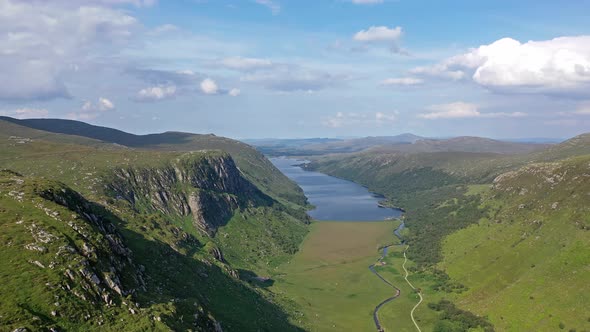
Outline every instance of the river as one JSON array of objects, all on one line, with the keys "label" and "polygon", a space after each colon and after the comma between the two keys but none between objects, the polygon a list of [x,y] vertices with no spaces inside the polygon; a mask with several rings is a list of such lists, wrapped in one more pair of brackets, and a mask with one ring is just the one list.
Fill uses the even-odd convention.
[{"label": "river", "polygon": [[273,164],[288,177],[299,185],[303,190],[310,203],[316,207],[307,213],[315,220],[354,221],[375,221],[398,217],[402,215],[401,211],[394,209],[378,207],[378,203],[383,197],[370,192],[364,187],[353,182],[341,179],[317,172],[304,170],[296,165],[304,163],[306,161],[279,157],[270,159]]}]

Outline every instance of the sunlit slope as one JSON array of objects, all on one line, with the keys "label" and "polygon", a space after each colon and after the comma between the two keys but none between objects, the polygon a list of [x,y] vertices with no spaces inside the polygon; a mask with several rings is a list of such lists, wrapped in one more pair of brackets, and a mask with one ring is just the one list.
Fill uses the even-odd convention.
[{"label": "sunlit slope", "polygon": [[590,196],[590,156],[571,159],[565,162],[531,165],[502,175],[495,180],[492,188],[485,192],[484,204],[490,207],[490,216],[479,223],[448,236],[443,245],[444,261],[439,265],[453,278],[467,286],[470,290],[458,297],[460,305],[480,314],[487,314],[498,330],[521,331],[555,331],[561,329],[583,331],[590,328],[588,309],[590,305],[590,206],[587,201]]},{"label": "sunlit slope", "polygon": [[[293,254],[307,231],[307,219],[301,206],[280,197],[278,193],[258,186],[237,166],[230,152],[212,149],[194,151],[150,148],[133,148],[78,136],[46,132],[0,121],[0,169],[10,169],[23,174],[22,181],[12,180],[16,186],[28,183],[28,178],[63,186],[67,192],[71,188],[83,195],[90,205],[99,207],[114,219],[113,226],[122,236],[122,243],[132,251],[138,269],[145,273],[146,289],[137,290],[127,301],[133,301],[143,316],[131,314],[128,308],[122,306],[121,313],[128,330],[153,330],[150,324],[161,314],[161,329],[185,330],[203,325],[202,330],[212,330],[215,321],[206,317],[215,317],[225,331],[264,330],[299,330],[289,324],[290,313],[269,300],[270,296],[250,286],[252,275],[266,271],[270,260],[284,261]],[[86,324],[73,322],[68,325],[63,320],[51,317],[51,302],[44,301],[54,295],[51,291],[34,286],[35,281],[61,277],[59,273],[33,265],[35,278],[17,279],[14,272],[31,270],[31,263],[21,259],[30,256],[27,249],[20,246],[2,251],[17,258],[18,269],[2,270],[5,280],[19,280],[23,296],[9,293],[15,283],[6,282],[2,292],[3,303],[10,307],[1,308],[0,323],[7,317],[15,316],[14,327],[26,326],[40,315],[47,318],[39,321],[38,327],[47,328],[53,326],[70,330],[89,330]],[[11,192],[21,193],[20,189],[1,189],[0,198],[7,197],[0,209],[2,222],[12,227],[13,219],[30,213],[41,216],[44,210],[37,211],[36,205],[29,206],[26,194],[24,206],[10,197]],[[98,325],[101,306],[91,302],[87,305],[93,318],[89,325]],[[271,168],[259,168],[260,175],[268,174],[269,180],[276,169],[267,161]],[[27,302],[34,305],[28,314],[17,307]],[[62,227],[59,222],[48,219],[47,227]],[[297,198],[301,191],[292,191],[287,187],[281,189]],[[246,153],[243,161],[256,163],[250,156],[261,156]],[[117,310],[107,319],[119,321]],[[17,235],[26,237],[27,228],[22,228]],[[56,236],[67,239],[69,234],[56,232]],[[118,329],[115,323],[104,330]],[[47,267],[45,259],[36,259]],[[253,316],[264,317],[256,320],[249,320]],[[83,283],[75,279],[73,286]],[[230,143],[236,149],[242,145]],[[138,324],[129,324],[135,318]],[[63,215],[71,215],[64,209]]]}]

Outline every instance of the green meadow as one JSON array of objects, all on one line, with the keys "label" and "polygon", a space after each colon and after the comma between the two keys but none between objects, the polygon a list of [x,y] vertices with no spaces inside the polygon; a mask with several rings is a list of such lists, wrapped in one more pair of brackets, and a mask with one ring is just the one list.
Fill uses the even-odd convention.
[{"label": "green meadow", "polygon": [[[300,250],[291,260],[278,267],[271,290],[294,301],[299,311],[297,324],[311,331],[374,331],[373,310],[377,304],[394,294],[394,290],[380,280],[367,268],[378,260],[383,246],[400,243],[392,231],[401,223],[396,220],[376,222],[316,222],[311,225],[310,232],[304,240]],[[409,286],[404,279],[405,274],[402,268],[404,246],[395,245],[390,247],[383,266],[376,266],[377,271],[388,280],[401,289],[401,295],[381,308],[379,315],[382,324],[386,331],[416,331],[410,317],[410,310],[418,301],[418,296]],[[424,331],[430,331],[437,318],[437,313],[427,308],[427,301],[437,297],[426,290],[425,300],[416,311],[416,317]],[[417,287],[425,287],[430,289],[430,280],[411,273],[409,280]],[[411,268],[414,264],[408,260],[405,268]]]}]

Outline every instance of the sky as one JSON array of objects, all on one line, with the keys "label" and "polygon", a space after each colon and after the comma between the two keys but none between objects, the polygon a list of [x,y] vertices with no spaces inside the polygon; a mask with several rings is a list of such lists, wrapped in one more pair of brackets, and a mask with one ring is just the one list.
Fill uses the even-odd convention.
[{"label": "sky", "polygon": [[168,131],[210,133],[235,138],[285,138],[395,135],[408,132],[433,137],[470,135],[497,138],[551,137],[564,139],[590,130],[590,0],[536,1],[313,0],[0,0],[0,115],[22,118],[67,118],[141,134]]}]

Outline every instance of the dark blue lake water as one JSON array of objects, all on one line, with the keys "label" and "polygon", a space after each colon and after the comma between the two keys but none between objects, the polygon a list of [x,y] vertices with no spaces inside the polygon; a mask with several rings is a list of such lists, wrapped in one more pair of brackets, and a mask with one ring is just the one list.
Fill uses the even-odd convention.
[{"label": "dark blue lake water", "polygon": [[369,221],[384,220],[390,218],[399,217],[402,213],[398,210],[378,207],[378,203],[383,197],[370,193],[366,188],[355,183],[317,172],[306,171],[295,165],[303,163],[304,161],[279,157],[270,159],[272,163],[288,177],[294,181],[302,188],[310,203],[317,208],[308,212],[311,217],[317,220],[360,221]]}]

